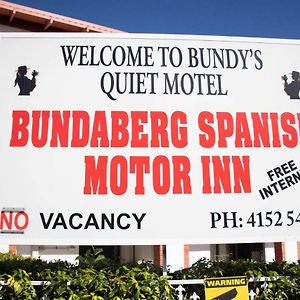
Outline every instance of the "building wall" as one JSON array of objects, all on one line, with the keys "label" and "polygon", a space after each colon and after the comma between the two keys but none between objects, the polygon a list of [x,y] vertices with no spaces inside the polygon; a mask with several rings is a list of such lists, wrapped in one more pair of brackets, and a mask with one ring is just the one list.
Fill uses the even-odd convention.
[{"label": "building wall", "polygon": [[5,253],[9,251],[9,245],[0,245],[0,253]]},{"label": "building wall", "polygon": [[[211,245],[207,244],[203,245],[191,245],[187,246],[182,244],[170,244],[166,246],[166,263],[169,270],[173,271],[185,268],[190,266],[201,258],[205,258],[215,260],[225,260],[229,258],[228,251],[228,247],[226,244],[216,245]],[[12,251],[18,254],[38,258],[49,261],[54,260],[62,260],[72,263],[76,263],[76,258],[79,254],[79,246],[58,246],[36,245],[18,245],[13,247],[8,245],[0,245],[0,252],[5,252]],[[121,263],[126,263],[136,261],[148,261],[159,264],[162,266],[163,262],[162,247],[158,246],[120,246]],[[299,243],[291,241],[293,242],[277,243],[264,243],[264,254],[266,262],[285,260],[289,262],[296,262],[299,258],[300,251],[298,250]],[[159,261],[154,257],[159,254],[155,254],[158,250],[161,252]]]},{"label": "building wall", "polygon": [[120,249],[121,263],[126,263],[134,261],[147,261],[154,262],[154,247],[152,246],[145,246],[139,245],[137,246],[121,246]]},{"label": "building wall", "polygon": [[18,28],[17,28],[10,26],[0,24],[0,32],[26,32],[26,30]]},{"label": "building wall", "polygon": [[204,245],[190,245],[189,250],[189,264],[190,266],[197,261],[202,258],[212,259],[212,252],[211,245],[207,244],[202,244]]},{"label": "building wall", "polygon": [[67,261],[71,263],[75,263],[76,262],[76,258],[79,254],[79,246],[54,246],[44,245],[40,246],[36,245],[18,245],[17,247],[16,245],[16,250],[17,254],[21,254],[21,255],[30,257],[39,258],[43,260],[49,261],[58,260]]}]

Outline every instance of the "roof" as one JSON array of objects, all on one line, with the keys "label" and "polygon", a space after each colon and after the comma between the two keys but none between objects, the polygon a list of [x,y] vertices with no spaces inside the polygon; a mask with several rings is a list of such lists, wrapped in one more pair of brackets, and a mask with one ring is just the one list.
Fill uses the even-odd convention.
[{"label": "roof", "polygon": [[23,29],[30,31],[50,31],[54,32],[58,31],[77,32],[100,32],[105,33],[122,32],[118,30],[104,26],[99,25],[68,17],[32,8],[24,6],[1,0],[0,1],[0,24]]}]

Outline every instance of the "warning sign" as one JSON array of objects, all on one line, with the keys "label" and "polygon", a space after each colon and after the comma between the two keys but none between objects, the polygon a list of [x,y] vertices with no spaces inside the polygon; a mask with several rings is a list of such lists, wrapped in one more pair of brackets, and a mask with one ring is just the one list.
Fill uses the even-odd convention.
[{"label": "warning sign", "polygon": [[248,283],[246,277],[223,277],[221,278],[213,278],[205,279],[205,300],[229,300],[233,299],[240,300],[249,300],[248,291]]}]

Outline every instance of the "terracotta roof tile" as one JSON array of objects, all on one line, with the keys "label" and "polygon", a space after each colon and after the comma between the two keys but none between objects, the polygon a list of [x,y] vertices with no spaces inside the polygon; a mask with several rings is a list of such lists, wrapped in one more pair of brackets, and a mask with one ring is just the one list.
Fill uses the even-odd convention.
[{"label": "terracotta roof tile", "polygon": [[122,32],[122,31],[107,27],[64,16],[24,6],[1,0],[0,1],[0,16],[4,16],[7,17],[7,24],[14,26],[14,20],[19,20],[24,21],[30,23],[34,25],[42,26],[43,30],[46,31],[54,28],[65,31],[76,31],[99,32],[105,32],[109,33],[118,32]]}]

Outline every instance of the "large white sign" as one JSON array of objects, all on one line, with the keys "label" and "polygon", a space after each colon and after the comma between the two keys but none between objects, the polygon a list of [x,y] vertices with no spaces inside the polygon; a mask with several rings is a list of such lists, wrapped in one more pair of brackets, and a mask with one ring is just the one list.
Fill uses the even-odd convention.
[{"label": "large white sign", "polygon": [[300,130],[300,77],[300,42],[295,40],[283,40],[190,36],[94,34],[62,34],[2,33],[0,41],[0,83],[1,87],[0,116],[0,167],[0,241],[21,244],[163,244],[172,242],[193,243],[216,243],[274,241],[300,238],[300,154],[299,150]]}]

